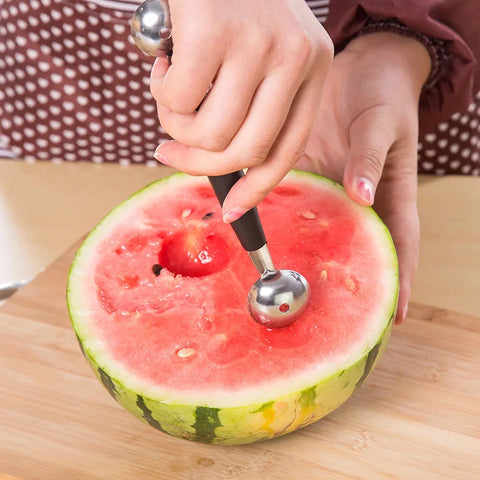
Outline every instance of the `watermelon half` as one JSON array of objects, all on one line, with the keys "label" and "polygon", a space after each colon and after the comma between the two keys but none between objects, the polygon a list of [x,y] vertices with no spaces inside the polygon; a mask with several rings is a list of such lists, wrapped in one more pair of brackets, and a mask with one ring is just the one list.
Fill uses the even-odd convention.
[{"label": "watermelon half", "polygon": [[306,275],[312,290],[311,303],[301,319],[290,326],[271,330],[254,323],[247,310],[246,297],[258,274],[230,228],[222,222],[220,207],[206,178],[177,174],[149,185],[115,208],[88,236],[73,261],[68,281],[67,298],[71,320],[83,352],[96,375],[115,399],[138,418],[171,435],[195,441],[222,444],[240,444],[277,437],[314,422],[343,404],[369,375],[386,346],[395,314],[398,288],[398,263],[389,231],[372,209],[359,206],[350,200],[340,185],[311,173],[291,172],[258,207],[276,268],[289,268]]}]

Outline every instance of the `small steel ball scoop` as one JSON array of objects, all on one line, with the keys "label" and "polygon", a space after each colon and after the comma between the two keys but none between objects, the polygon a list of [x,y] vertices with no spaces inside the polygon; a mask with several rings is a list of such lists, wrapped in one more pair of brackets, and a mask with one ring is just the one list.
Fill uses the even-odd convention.
[{"label": "small steel ball scoop", "polygon": [[[265,236],[259,217],[257,209],[253,208],[245,213],[242,217],[231,224],[242,246],[247,252],[260,275],[260,277],[251,288],[248,295],[248,309],[255,321],[268,328],[278,328],[288,326],[297,320],[306,309],[310,296],[310,289],[308,283],[304,277],[298,273],[290,270],[276,270],[269,252]],[[171,37],[171,23],[169,7],[167,0],[146,0],[135,12],[132,19],[132,36],[137,46],[147,54],[154,56],[169,56],[174,48]],[[237,171],[225,175],[208,177],[218,199],[222,205],[231,187],[244,175],[243,171]]]}]

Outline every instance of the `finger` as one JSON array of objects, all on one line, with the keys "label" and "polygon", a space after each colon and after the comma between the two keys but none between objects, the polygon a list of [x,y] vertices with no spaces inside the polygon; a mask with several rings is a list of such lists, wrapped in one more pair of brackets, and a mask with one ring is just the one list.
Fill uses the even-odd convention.
[{"label": "finger", "polygon": [[395,320],[395,324],[400,324],[405,320],[408,310],[408,304],[410,299],[412,283],[418,267],[420,230],[417,210],[414,204],[409,206],[405,206],[403,215],[396,218],[386,219],[390,226],[396,247],[399,263],[399,290],[398,305]]},{"label": "finger", "polygon": [[156,57],[151,69],[150,80],[151,81],[155,79],[155,78],[159,78],[164,76],[170,65],[170,62],[167,56],[159,56],[161,57]]},{"label": "finger", "polygon": [[[266,77],[257,90],[246,118],[244,122],[227,149],[221,152],[214,152],[189,146],[178,142],[166,142],[159,146],[154,157],[165,163],[160,157],[179,170],[192,175],[219,175],[261,164],[266,158],[284,124],[301,80],[287,68],[279,68]],[[307,120],[299,117],[299,122],[303,125]]]},{"label": "finger", "polygon": [[[375,207],[389,229],[391,233],[396,249],[399,262],[399,279],[400,287],[397,312],[395,321],[398,325],[406,318],[411,291],[411,286],[418,266],[420,231],[417,206],[416,152],[412,151],[409,156],[412,160],[401,169],[393,169],[387,172],[378,189]],[[389,158],[389,162],[402,162],[398,155],[394,155],[398,158]]]},{"label": "finger", "polygon": [[353,123],[350,128],[349,135],[350,146],[349,151],[349,158],[345,167],[343,183],[349,196],[359,204],[371,206],[374,202],[375,192],[381,177],[387,154],[395,139],[396,133],[392,125],[392,119],[387,109],[380,106],[368,110],[361,114]]},{"label": "finger", "polygon": [[[191,146],[211,151],[222,151],[226,149],[242,124],[246,117],[256,90],[264,76],[264,59],[260,54],[252,60],[250,55],[247,59],[242,53],[241,57],[236,57],[222,65],[211,89],[201,105],[199,111],[193,114],[182,115],[160,106],[158,110],[160,122],[167,133],[181,143]],[[246,63],[250,63],[249,68],[245,68]]]},{"label": "finger", "polygon": [[[161,105],[175,112],[184,114],[193,113],[205,96],[221,65],[223,52],[213,42],[213,38],[204,32],[198,32],[199,26],[185,34],[180,33],[176,36],[173,30],[174,46],[170,67],[166,71],[162,69],[153,69],[151,77],[151,89],[154,99]],[[203,55],[205,51],[211,52],[208,56]]]},{"label": "finger", "polygon": [[163,85],[163,81],[166,74],[170,66],[170,59],[166,56],[162,56],[156,58],[152,66],[150,77],[150,90],[154,100],[158,102],[161,97]]},{"label": "finger", "polygon": [[150,75],[150,90],[152,95],[155,100],[159,97],[160,93],[158,92],[160,91],[163,79],[170,65],[169,60],[167,56],[157,57],[153,63]]},{"label": "finger", "polygon": [[403,322],[407,316],[408,306],[411,294],[411,287],[417,270],[418,264],[419,252],[418,248],[420,235],[419,232],[419,223],[416,205],[405,206],[405,211],[401,218],[393,219],[388,220],[390,224],[395,223],[397,227],[393,227],[393,235],[399,261],[399,292],[397,312],[394,323],[399,324]]},{"label": "finger", "polygon": [[225,199],[222,210],[226,221],[234,221],[243,212],[257,205],[283,178],[298,161],[304,153],[305,147],[309,137],[320,99],[323,86],[322,76],[321,75],[305,83],[299,91],[293,104],[281,135],[271,150],[267,160],[260,165],[249,169],[244,177],[233,186]]}]

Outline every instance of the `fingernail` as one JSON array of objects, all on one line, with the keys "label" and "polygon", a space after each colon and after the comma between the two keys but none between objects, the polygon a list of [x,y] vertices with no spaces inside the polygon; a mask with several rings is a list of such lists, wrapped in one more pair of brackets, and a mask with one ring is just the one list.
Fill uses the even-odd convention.
[{"label": "fingernail", "polygon": [[162,155],[156,151],[155,151],[153,155],[154,158],[161,163],[167,166],[171,166],[170,162]]},{"label": "fingernail", "polygon": [[370,205],[372,205],[374,201],[374,188],[372,183],[369,179],[365,178],[359,178],[357,185],[357,192],[360,197],[366,202]]},{"label": "fingernail", "polygon": [[159,58],[157,57],[156,56],[155,60],[152,65],[150,73],[150,81],[152,81],[154,77],[153,78],[153,74],[156,64],[157,63]]},{"label": "fingernail", "polygon": [[403,323],[407,316],[408,310],[408,305],[404,306],[406,307],[403,307],[402,311],[397,313],[395,320],[395,324],[399,326],[402,322]]},{"label": "fingernail", "polygon": [[239,207],[235,207],[228,211],[223,217],[223,221],[226,223],[230,223],[234,221],[239,219],[246,211],[246,210]]}]

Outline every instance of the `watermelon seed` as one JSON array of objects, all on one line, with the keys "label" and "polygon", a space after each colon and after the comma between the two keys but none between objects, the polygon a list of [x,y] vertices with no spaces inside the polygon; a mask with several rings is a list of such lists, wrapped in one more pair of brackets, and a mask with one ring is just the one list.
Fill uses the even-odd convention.
[{"label": "watermelon seed", "polygon": [[352,276],[347,276],[344,281],[345,285],[349,291],[351,291],[354,295],[358,295],[359,288],[358,281]]},{"label": "watermelon seed", "polygon": [[177,356],[181,358],[188,358],[196,354],[196,350],[192,348],[183,348],[177,351]]},{"label": "watermelon seed", "polygon": [[287,313],[290,309],[290,307],[288,303],[284,303],[279,306],[279,308],[280,312],[285,313]]},{"label": "watermelon seed", "polygon": [[161,271],[164,268],[159,264],[154,264],[152,268],[153,273],[157,276],[159,276]]},{"label": "watermelon seed", "polygon": [[299,216],[303,218],[308,220],[312,220],[316,218],[317,216],[315,213],[310,210],[304,210],[300,212],[299,211]]},{"label": "watermelon seed", "polygon": [[328,278],[328,274],[327,270],[323,270],[320,272],[320,276],[322,280],[326,280]]},{"label": "watermelon seed", "polygon": [[206,220],[210,219],[213,216],[214,212],[210,212],[206,214],[202,217],[202,220]]},{"label": "watermelon seed", "polygon": [[190,209],[185,209],[182,213],[182,218],[186,218],[187,217],[191,214],[192,210]]}]

